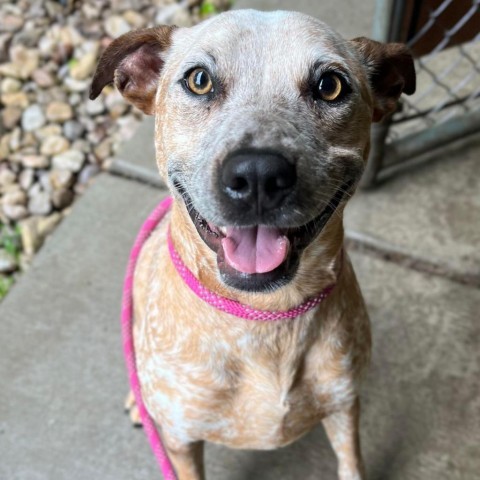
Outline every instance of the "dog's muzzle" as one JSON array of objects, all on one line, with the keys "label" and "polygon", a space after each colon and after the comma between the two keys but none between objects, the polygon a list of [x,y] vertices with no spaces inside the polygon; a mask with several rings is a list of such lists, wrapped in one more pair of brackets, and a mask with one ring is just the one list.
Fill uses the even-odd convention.
[{"label": "dog's muzzle", "polygon": [[220,275],[225,284],[240,290],[258,292],[271,291],[288,283],[294,276],[298,268],[301,253],[320,233],[346,194],[350,192],[355,182],[350,179],[344,181],[316,217],[301,226],[290,226],[278,223],[274,220],[285,216],[294,206],[292,202],[297,188],[297,174],[295,164],[283,155],[273,151],[251,151],[242,150],[229,155],[220,168],[217,181],[222,210],[231,220],[225,225],[216,225],[200,214],[179,176],[172,172],[170,176],[173,184],[182,197],[190,217],[200,237],[217,256],[217,263]]}]

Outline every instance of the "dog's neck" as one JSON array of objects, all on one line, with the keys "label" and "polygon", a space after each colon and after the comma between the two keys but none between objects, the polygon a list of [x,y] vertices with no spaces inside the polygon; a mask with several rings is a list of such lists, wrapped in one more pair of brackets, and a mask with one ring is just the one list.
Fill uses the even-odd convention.
[{"label": "dog's neck", "polygon": [[295,276],[287,285],[272,292],[262,293],[243,292],[229,287],[220,280],[215,253],[205,244],[198,234],[190,219],[183,203],[178,201],[173,201],[171,217],[171,240],[179,256],[184,264],[204,287],[218,295],[235,301],[259,310],[284,311],[294,308],[313,298],[328,287],[336,283],[340,268],[343,243],[343,226],[341,213],[332,217],[320,235],[305,250],[302,254],[299,267]]}]

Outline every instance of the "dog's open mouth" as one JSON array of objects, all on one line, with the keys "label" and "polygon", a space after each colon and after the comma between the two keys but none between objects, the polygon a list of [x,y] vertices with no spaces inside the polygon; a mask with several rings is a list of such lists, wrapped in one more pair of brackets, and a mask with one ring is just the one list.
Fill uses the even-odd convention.
[{"label": "dog's open mouth", "polygon": [[217,226],[203,218],[195,208],[192,201],[181,184],[175,181],[174,185],[184,200],[188,212],[201,238],[216,254],[219,271],[223,281],[229,286],[246,291],[271,291],[284,285],[290,281],[296,273],[301,252],[318,236],[342,200],[344,196],[351,188],[353,182],[346,182],[338,189],[319,215],[301,227],[283,228],[278,228],[274,226],[258,225],[245,227],[235,226]]}]

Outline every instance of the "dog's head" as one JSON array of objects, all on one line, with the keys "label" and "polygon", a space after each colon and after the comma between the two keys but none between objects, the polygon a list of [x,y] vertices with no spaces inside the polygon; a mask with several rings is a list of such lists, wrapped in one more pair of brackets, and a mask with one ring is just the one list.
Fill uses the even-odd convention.
[{"label": "dog's head", "polygon": [[415,89],[415,75],[412,57],[401,44],[382,44],[363,38],[346,41],[322,22],[307,16],[290,12],[263,13],[246,10],[225,13],[192,28],[158,27],[129,33],[115,40],[103,54],[93,80],[90,98],[95,98],[106,84],[113,82],[127,99],[146,113],[156,115],[156,148],[160,172],[177,198],[182,200],[199,236],[216,253],[219,273],[226,284],[242,290],[260,291],[284,284],[294,276],[304,249],[319,235],[334,213],[339,213],[357,185],[368,155],[370,124],[392,111],[401,93],[412,94]]}]

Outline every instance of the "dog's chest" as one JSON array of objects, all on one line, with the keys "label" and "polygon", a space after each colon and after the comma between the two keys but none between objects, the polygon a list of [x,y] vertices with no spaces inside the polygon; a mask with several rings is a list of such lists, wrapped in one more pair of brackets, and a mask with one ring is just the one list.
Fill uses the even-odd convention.
[{"label": "dog's chest", "polygon": [[163,304],[164,321],[148,317],[157,314],[157,308],[151,308],[151,315],[147,312],[143,328],[136,329],[137,360],[146,403],[155,418],[169,434],[182,443],[203,439],[240,448],[275,448],[293,441],[307,431],[328,413],[351,401],[354,391],[354,384],[347,366],[349,356],[339,356],[332,361],[330,350],[322,347],[321,341],[311,343],[312,331],[308,328],[295,326],[292,320],[290,324],[260,325],[236,321],[227,329],[204,329],[198,328],[205,319],[199,318],[197,326],[185,321],[168,321],[168,306]]}]

